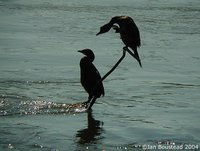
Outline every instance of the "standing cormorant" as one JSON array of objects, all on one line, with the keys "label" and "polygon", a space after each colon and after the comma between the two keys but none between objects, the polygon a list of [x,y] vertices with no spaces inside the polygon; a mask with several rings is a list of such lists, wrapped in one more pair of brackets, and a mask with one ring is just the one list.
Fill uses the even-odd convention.
[{"label": "standing cormorant", "polygon": [[[101,27],[100,26],[100,30],[96,35],[102,34],[108,32],[113,26],[113,29],[117,32],[115,33],[120,33],[121,38],[125,45],[127,51],[138,61],[140,66],[142,67],[141,61],[139,55],[137,51],[137,47],[140,47],[141,44],[140,39],[140,34],[138,28],[132,18],[128,16],[116,16],[112,18],[109,23],[106,24]],[[134,53],[127,48],[130,47],[134,52]],[[115,25],[113,24],[118,24],[119,26],[119,27]]]},{"label": "standing cormorant", "polygon": [[[94,103],[96,99],[100,97],[101,95],[104,96],[104,89],[102,81],[99,84],[99,82],[101,79],[100,73],[98,71],[92,62],[94,61],[95,57],[95,56],[92,50],[88,49],[85,49],[77,51],[85,55],[80,61],[80,67],[81,83],[82,85],[89,95],[88,99],[87,104],[90,103],[88,109],[90,109]],[[97,84],[98,83],[98,86]]]}]

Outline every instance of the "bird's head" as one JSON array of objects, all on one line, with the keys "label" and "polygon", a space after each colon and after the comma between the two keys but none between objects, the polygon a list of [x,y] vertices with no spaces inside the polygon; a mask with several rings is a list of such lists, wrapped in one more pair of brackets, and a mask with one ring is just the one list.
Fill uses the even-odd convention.
[{"label": "bird's head", "polygon": [[92,50],[90,49],[82,49],[84,50],[79,50],[77,51],[83,54],[92,61],[94,60],[95,56]]},{"label": "bird's head", "polygon": [[106,33],[107,32],[111,29],[112,25],[113,24],[108,23],[100,27],[100,31],[96,34],[96,36],[100,34]]}]

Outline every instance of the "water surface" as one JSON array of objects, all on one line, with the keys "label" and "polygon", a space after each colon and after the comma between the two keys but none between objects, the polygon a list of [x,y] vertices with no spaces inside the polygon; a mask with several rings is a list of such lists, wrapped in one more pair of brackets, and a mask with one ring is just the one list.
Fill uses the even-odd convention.
[{"label": "water surface", "polygon": [[[200,80],[200,72],[199,68],[200,62],[200,27],[200,4],[198,0],[183,1],[175,0],[126,0],[80,1],[76,0],[72,1],[59,0],[55,1],[47,0],[42,1],[8,0],[0,0],[0,119],[0,150],[17,150],[21,151],[34,150],[50,151],[85,150],[143,150],[145,144],[149,145],[170,144],[183,145],[187,144],[200,145],[200,122],[199,118]],[[76,51],[85,48],[90,48],[94,51],[96,58],[94,63],[102,75],[107,72],[122,54],[123,45],[118,34],[113,31],[97,37],[95,35],[99,30],[100,26],[109,21],[111,17],[118,15],[129,15],[134,19],[140,30],[142,42],[142,46],[138,49],[144,68],[140,68],[137,62],[127,54],[125,59],[116,70],[104,81],[104,85],[106,93],[105,97],[98,99],[93,108],[93,113],[88,113],[83,110],[77,110],[70,105],[86,101],[87,95],[80,84],[79,61],[82,56]]]}]

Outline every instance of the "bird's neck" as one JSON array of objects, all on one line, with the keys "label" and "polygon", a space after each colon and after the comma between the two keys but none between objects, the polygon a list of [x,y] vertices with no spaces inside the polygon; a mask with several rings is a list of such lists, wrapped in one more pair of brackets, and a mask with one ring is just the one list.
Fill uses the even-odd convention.
[{"label": "bird's neck", "polygon": [[89,57],[88,55],[88,59],[92,62],[94,61],[95,57],[95,56],[92,52]]},{"label": "bird's neck", "polygon": [[83,57],[83,61],[84,60],[88,62],[92,62],[91,63],[94,61],[95,57],[94,55],[89,55],[91,56],[87,56]]},{"label": "bird's neck", "polygon": [[112,26],[112,25],[116,23],[116,20],[112,19],[108,24],[110,25],[111,28]]},{"label": "bird's neck", "polygon": [[111,26],[116,23],[118,24],[118,17],[113,17],[110,21],[109,23]]}]

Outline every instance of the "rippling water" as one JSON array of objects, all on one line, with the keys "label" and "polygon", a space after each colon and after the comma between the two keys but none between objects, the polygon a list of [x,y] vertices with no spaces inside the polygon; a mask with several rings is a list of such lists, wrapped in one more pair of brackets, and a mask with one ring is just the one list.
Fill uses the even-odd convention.
[{"label": "rippling water", "polygon": [[[55,1],[46,0],[42,1],[8,0],[0,0],[0,119],[0,150],[43,150],[47,151],[88,150],[145,150],[144,145],[155,146],[154,150],[158,149],[159,144],[166,145],[170,144],[181,145],[194,145],[194,150],[200,143],[200,122],[199,118],[200,112],[200,68],[200,42],[200,0],[181,1],[177,0],[126,0],[80,1],[76,0],[70,1],[59,0]],[[86,113],[79,103],[87,100],[87,95],[80,84],[79,79],[79,61],[82,56],[76,51],[85,48],[91,48],[96,55],[95,64],[102,75],[108,71],[122,54],[121,50],[123,46],[119,36],[112,31],[97,37],[94,35],[99,31],[99,27],[117,15],[128,15],[133,17],[141,32],[142,45],[139,51],[144,68],[139,67],[138,63],[128,55],[118,68],[104,82],[106,94],[103,98],[98,99],[90,113]]]}]

